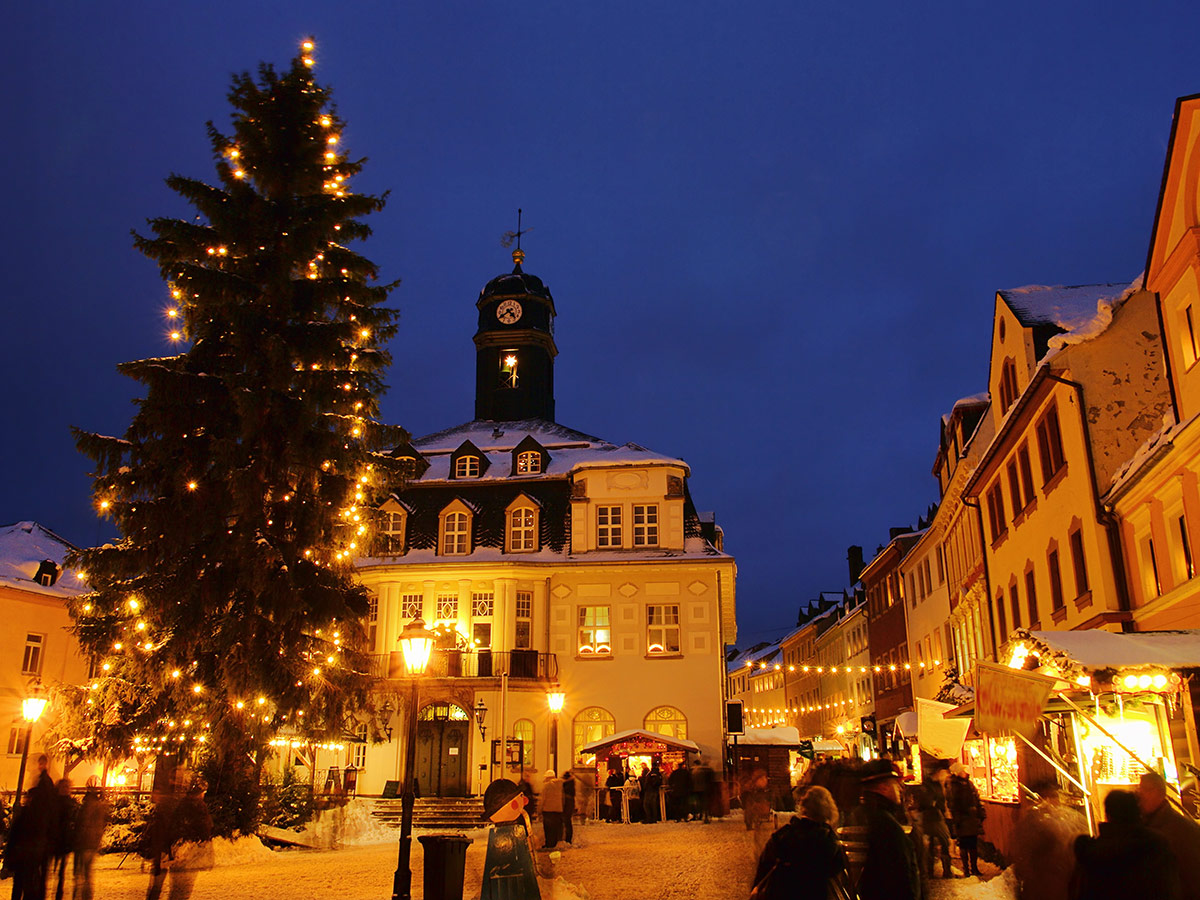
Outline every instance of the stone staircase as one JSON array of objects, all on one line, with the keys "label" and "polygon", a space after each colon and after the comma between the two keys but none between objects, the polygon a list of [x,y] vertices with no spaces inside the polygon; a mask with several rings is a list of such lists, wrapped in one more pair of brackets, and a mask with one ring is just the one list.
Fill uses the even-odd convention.
[{"label": "stone staircase", "polygon": [[[483,802],[481,797],[462,798],[419,798],[414,802],[413,827],[464,830],[482,827]],[[402,799],[375,799],[371,815],[383,824],[396,828],[400,828],[402,813]]]}]

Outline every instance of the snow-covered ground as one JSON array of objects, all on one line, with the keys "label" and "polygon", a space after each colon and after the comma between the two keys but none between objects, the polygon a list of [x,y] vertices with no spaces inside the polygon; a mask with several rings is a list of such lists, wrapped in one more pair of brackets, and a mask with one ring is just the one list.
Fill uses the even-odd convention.
[{"label": "snow-covered ground", "polygon": [[[700,823],[668,823],[656,825],[591,823],[575,828],[575,845],[546,860],[552,876],[541,879],[542,900],[649,900],[653,898],[686,898],[690,900],[743,900],[748,895],[754,862],[770,830],[746,831],[738,814],[706,826]],[[329,850],[270,851],[253,839],[216,843],[214,869],[199,873],[193,895],[196,900],[231,900],[282,897],[298,900],[385,900],[390,896],[397,855],[396,832],[389,841]],[[112,854],[97,862],[96,892],[106,900],[142,900],[150,878],[138,857]],[[985,882],[975,878],[932,881],[930,900],[1008,900],[1015,896],[1003,875]],[[466,833],[474,839],[467,852],[464,899],[479,898],[487,836],[486,828]],[[415,838],[426,832],[417,831],[412,845],[413,897],[422,898],[423,847]]]}]

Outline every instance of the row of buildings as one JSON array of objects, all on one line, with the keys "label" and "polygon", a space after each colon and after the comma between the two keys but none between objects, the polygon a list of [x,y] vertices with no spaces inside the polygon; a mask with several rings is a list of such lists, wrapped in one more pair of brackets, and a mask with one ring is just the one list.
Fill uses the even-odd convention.
[{"label": "row of buildings", "polygon": [[796,628],[777,640],[728,656],[728,694],[743,702],[749,727],[793,726],[802,736],[836,740],[855,753],[894,749],[915,727],[914,705],[918,699],[970,700],[978,662],[1011,663],[1010,649],[1033,633],[1092,630],[1126,634],[1200,628],[1200,487],[1200,107],[1200,96],[1179,99],[1144,273],[1129,283],[1007,289],[995,294],[985,390],[955,402],[938,423],[938,442],[929,448],[940,500],[915,528],[895,528],[868,562],[851,546],[849,590],[816,598],[801,609]]}]

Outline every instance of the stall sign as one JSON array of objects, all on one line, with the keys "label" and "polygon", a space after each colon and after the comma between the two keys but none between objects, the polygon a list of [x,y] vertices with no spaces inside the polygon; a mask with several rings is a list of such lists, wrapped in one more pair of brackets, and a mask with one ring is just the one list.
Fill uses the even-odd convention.
[{"label": "stall sign", "polygon": [[994,734],[1013,732],[1032,738],[1036,723],[1057,680],[1021,670],[981,662],[977,664],[976,679],[976,729],[983,733]]},{"label": "stall sign", "polygon": [[953,705],[918,697],[916,701],[918,718],[918,742],[921,748],[932,757],[940,759],[955,759],[960,755],[962,747],[970,722],[966,719],[945,719],[943,714],[947,711],[953,709]]},{"label": "stall sign", "polygon": [[609,748],[609,753],[619,755],[644,755],[664,752],[667,748],[664,744],[656,742],[634,741],[616,743]]}]

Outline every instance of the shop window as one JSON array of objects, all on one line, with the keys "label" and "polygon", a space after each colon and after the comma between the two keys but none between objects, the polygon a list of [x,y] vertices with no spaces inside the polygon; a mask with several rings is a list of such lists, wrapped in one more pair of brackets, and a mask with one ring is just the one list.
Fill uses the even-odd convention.
[{"label": "shop window", "polygon": [[534,724],[532,720],[526,719],[518,719],[513,724],[513,737],[522,742],[522,763],[524,768],[529,769],[533,767],[535,758],[534,747]]}]

